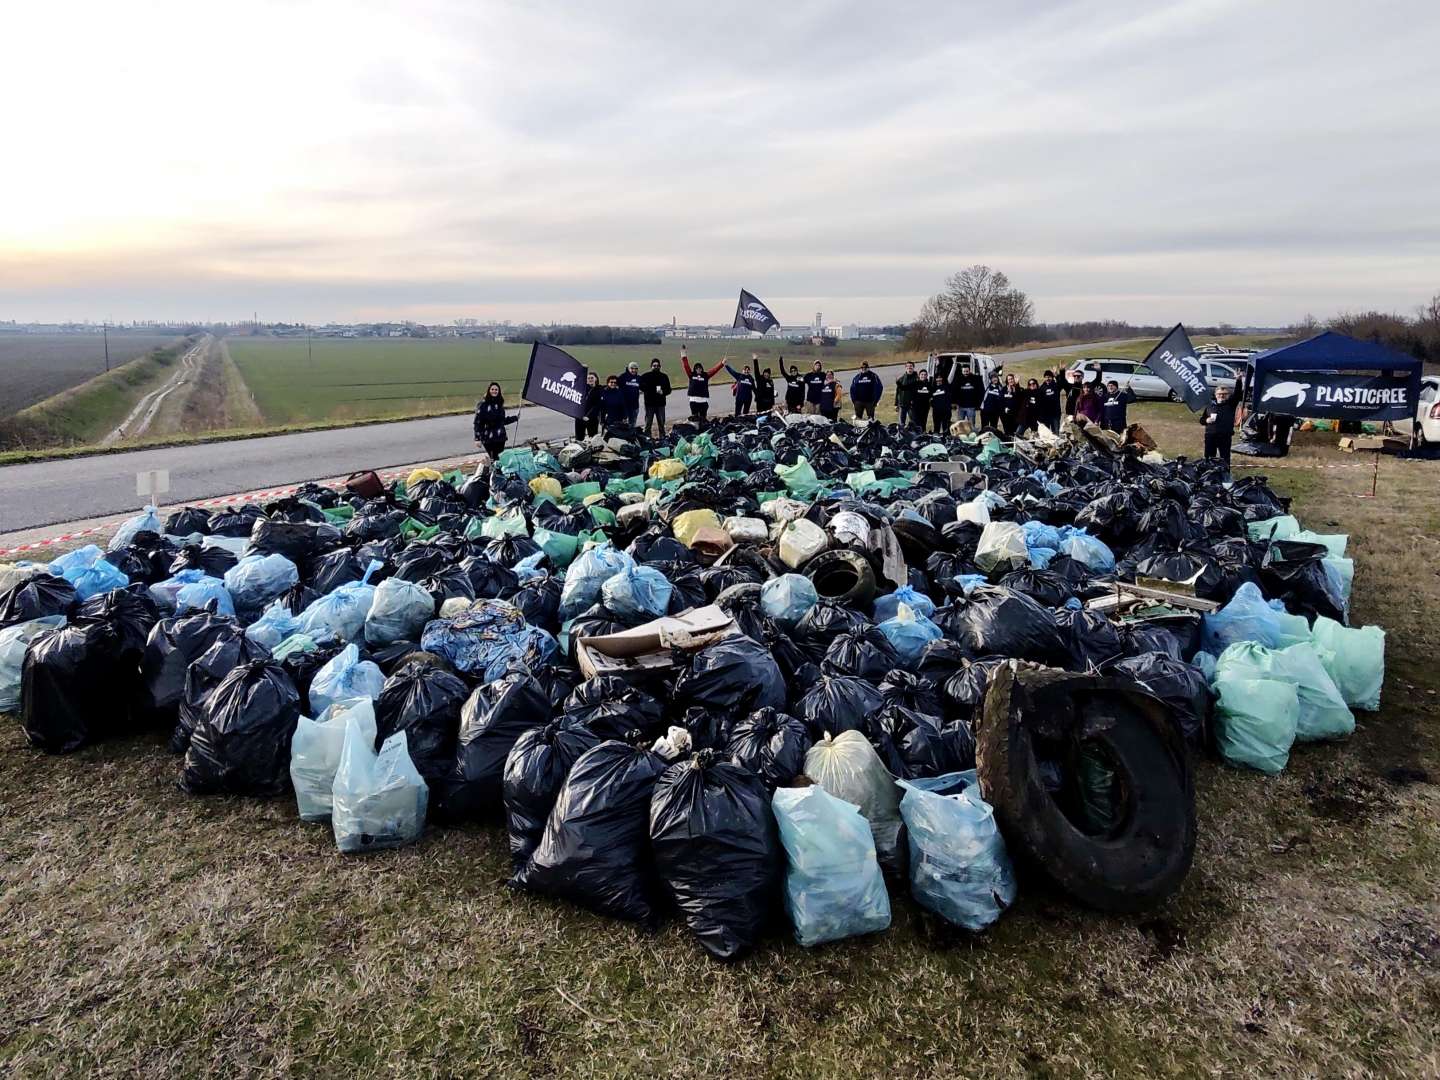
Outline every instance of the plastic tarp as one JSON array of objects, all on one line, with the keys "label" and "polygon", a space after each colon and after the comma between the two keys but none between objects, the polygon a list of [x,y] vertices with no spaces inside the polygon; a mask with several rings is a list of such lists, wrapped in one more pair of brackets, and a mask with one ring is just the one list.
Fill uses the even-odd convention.
[{"label": "plastic tarp", "polygon": [[421,648],[443,657],[460,672],[489,680],[500,679],[511,664],[517,661],[536,668],[547,662],[559,650],[555,639],[545,630],[529,625],[516,607],[507,601],[484,600],[474,602],[470,610],[453,619],[437,619],[428,623],[421,637]]}]

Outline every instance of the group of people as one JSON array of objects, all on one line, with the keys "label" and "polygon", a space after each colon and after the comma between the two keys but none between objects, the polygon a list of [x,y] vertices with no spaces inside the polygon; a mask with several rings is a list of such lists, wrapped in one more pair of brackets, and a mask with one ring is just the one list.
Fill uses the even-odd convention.
[{"label": "group of people", "polygon": [[[954,366],[949,357],[932,357],[922,368],[910,361],[894,386],[899,425],[921,431],[948,432],[953,419],[1011,438],[1035,432],[1041,424],[1058,433],[1063,417],[1082,417],[1108,431],[1125,432],[1134,392],[1113,380],[1102,382],[1099,371],[1088,383],[1071,371],[1062,383],[1051,369],[1021,385],[1016,375],[991,373],[987,381],[966,362]],[[723,370],[730,374],[734,416],[781,411],[838,419],[845,393],[837,376],[817,359],[806,373],[780,359],[778,381],[784,384],[783,398],[777,400],[777,377],[770,367],[760,368],[757,353],[738,369],[725,358],[710,368],[681,355],[690,421],[704,427],[711,403],[711,380]],[[661,438],[666,434],[667,402],[674,388],[658,357],[643,374],[635,362],[601,382],[595,372],[587,373],[582,415],[574,420],[575,439],[623,429],[638,429]],[[507,425],[519,419],[508,414],[499,384],[492,382],[475,410],[474,439],[494,458],[505,446]],[[1221,457],[1228,465],[1237,400],[1228,387],[1219,387],[1203,412],[1206,457]],[[883,379],[864,360],[849,385],[855,419],[873,419],[884,390]]]}]

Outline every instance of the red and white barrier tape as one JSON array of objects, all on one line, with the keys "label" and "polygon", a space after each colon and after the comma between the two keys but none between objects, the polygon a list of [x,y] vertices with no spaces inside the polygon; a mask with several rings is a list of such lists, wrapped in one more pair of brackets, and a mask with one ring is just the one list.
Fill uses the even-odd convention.
[{"label": "red and white barrier tape", "polygon": [[1270,461],[1253,463],[1245,462],[1232,462],[1230,468],[1273,469],[1362,469],[1373,470],[1374,463],[1311,464],[1293,463],[1278,463]]}]

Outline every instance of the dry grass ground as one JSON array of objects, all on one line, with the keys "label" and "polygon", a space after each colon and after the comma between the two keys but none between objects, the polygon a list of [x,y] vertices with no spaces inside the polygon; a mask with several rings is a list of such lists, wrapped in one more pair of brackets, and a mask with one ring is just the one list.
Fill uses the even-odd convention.
[{"label": "dry grass ground", "polygon": [[[417,847],[364,859],[340,857],[326,828],[301,825],[289,800],[193,799],[176,789],[177,766],[157,737],[132,739],[57,759],[31,753],[13,722],[0,730],[0,1067],[9,1075],[1001,1076],[1440,1075],[1440,753],[1436,737],[1440,667],[1440,552],[1435,463],[1384,462],[1376,501],[1365,469],[1271,471],[1308,526],[1351,533],[1357,620],[1387,627],[1388,669],[1382,711],[1363,715],[1349,742],[1297,749],[1285,774],[1271,779],[1204,761],[1197,766],[1201,843],[1186,889],[1164,910],[1133,919],[1090,913],[1032,885],[991,931],[974,937],[938,926],[897,895],[895,925],[886,935],[805,951],[781,936],[735,967],[713,965],[674,923],[654,935],[507,890],[504,836],[496,826],[430,832]],[[1197,450],[1200,429],[1177,406],[1140,406],[1136,415],[1171,453]],[[1302,436],[1287,465],[1354,464],[1326,436]]]}]

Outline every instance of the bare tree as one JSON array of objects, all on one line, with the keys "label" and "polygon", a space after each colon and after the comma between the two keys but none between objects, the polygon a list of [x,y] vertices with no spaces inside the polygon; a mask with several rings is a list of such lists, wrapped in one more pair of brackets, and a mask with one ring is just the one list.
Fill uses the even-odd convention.
[{"label": "bare tree", "polygon": [[945,283],[943,290],[926,301],[907,337],[907,344],[915,349],[961,348],[1011,343],[1018,331],[1033,321],[1033,306],[1026,294],[1012,286],[1007,275],[978,263],[953,275]]}]

